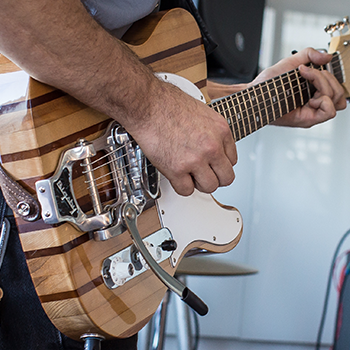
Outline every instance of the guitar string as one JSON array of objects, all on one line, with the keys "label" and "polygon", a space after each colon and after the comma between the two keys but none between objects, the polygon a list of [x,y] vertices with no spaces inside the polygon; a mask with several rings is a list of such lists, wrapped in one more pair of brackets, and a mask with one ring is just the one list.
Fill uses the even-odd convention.
[{"label": "guitar string", "polygon": [[[108,173],[104,174],[103,175],[99,177],[94,179],[95,183],[93,184],[97,187],[101,187],[105,185],[114,181],[114,178],[111,178],[105,181],[99,182],[97,181],[110,176],[115,173],[117,179],[119,177],[117,172],[118,171],[114,170]],[[89,171],[93,171],[106,165],[114,161],[115,160],[112,160],[99,166]],[[116,187],[103,191],[101,191],[101,193],[116,189]],[[131,165],[126,165],[121,168],[123,171]],[[155,172],[151,174],[148,174],[148,176],[155,176],[157,172]],[[278,102],[272,102],[272,105],[278,106]],[[252,107],[247,109],[247,114],[249,110],[253,110],[253,108]],[[125,154],[118,158],[120,159],[121,157],[125,157],[128,155],[126,154]],[[284,92],[283,92],[278,95],[284,96]],[[301,88],[302,92],[307,90],[306,89],[306,88],[302,89]],[[122,175],[128,175],[131,173],[125,173]],[[85,183],[92,183],[89,181],[85,181]],[[97,160],[92,163],[95,163],[99,160]],[[151,164],[147,166],[151,166],[154,167]],[[114,152],[117,152],[115,151],[111,152],[110,153],[110,154]],[[299,91],[296,93],[300,93],[300,90]],[[89,185],[88,189],[91,187]],[[141,171],[145,168],[142,168]],[[105,157],[100,157],[102,158],[106,157],[104,156]]]},{"label": "guitar string", "polygon": [[[284,93],[298,87],[296,86],[290,86],[294,83],[299,80],[304,79],[298,86],[307,81],[298,73],[297,69],[287,72],[278,77],[269,80],[256,85],[248,89],[244,92],[238,92],[232,95],[226,97],[226,102],[225,100],[224,102],[225,96],[222,100],[215,104],[215,102],[209,105],[213,108],[219,106],[217,105],[223,106],[227,103],[227,99],[236,97],[235,96],[244,98],[253,92],[254,94],[254,98],[263,96],[265,94],[269,91],[262,91],[262,93],[258,94],[256,93],[256,89],[259,88],[261,92],[261,88],[264,83],[265,87],[268,84],[279,79],[281,83],[284,76],[285,77],[294,75],[296,79],[292,80],[288,79],[288,83],[284,83],[284,85],[279,85],[270,90],[278,90],[278,88],[282,88],[284,90],[276,95],[280,102],[285,102],[285,99],[291,99],[292,95],[287,96],[289,97],[284,96],[284,98],[278,97],[286,94]],[[241,111],[247,111],[253,111],[254,107],[261,109],[260,106],[265,105],[264,101],[260,102],[254,105],[252,102],[250,106]],[[121,149],[122,148],[117,148],[119,149],[113,151],[98,159],[90,163],[91,165],[97,162],[111,154]],[[233,106],[240,108],[240,110],[243,105],[245,108],[245,103],[249,100],[245,100]],[[225,108],[222,112],[218,112],[222,113],[226,112],[233,108],[233,107],[229,108]],[[237,120],[239,121],[233,122],[237,125],[241,124],[241,121]],[[285,87],[288,86],[292,88],[287,90],[285,88]],[[299,90],[294,95],[300,93],[300,87]],[[271,105],[277,105],[274,101]],[[245,119],[250,119],[248,115]],[[306,90],[302,89],[302,93]],[[251,124],[255,124],[254,120]],[[264,99],[267,100],[269,99]]]},{"label": "guitar string", "polygon": [[[333,68],[333,74],[340,74],[342,79],[344,78],[344,65],[343,63],[347,58],[350,53],[347,52],[346,48],[343,50],[339,50],[333,54],[331,64]],[[243,123],[244,119],[248,119],[250,124],[249,125],[256,125],[257,121],[255,120],[251,122],[250,116],[248,112],[250,110],[254,110],[255,107],[261,109],[259,105],[253,105],[245,109],[247,110],[247,116],[243,117],[243,120],[238,120],[235,122],[236,126],[239,125],[241,127],[236,131],[240,131],[247,127],[246,123]],[[292,90],[295,95],[299,94],[301,96],[309,87],[299,89],[303,83],[309,84],[308,81],[301,77],[298,72],[295,72],[299,75],[296,75],[296,79],[292,80],[286,85],[290,85],[299,79],[304,79],[299,85],[298,83],[299,88],[295,94],[294,89],[298,88],[297,86],[292,86]],[[256,87],[259,86],[259,90],[261,89],[261,85],[273,82],[273,78],[269,81],[258,84],[257,85],[249,89],[244,93],[240,92],[240,97],[246,96],[249,92],[253,91],[257,98],[264,94],[256,94]],[[274,113],[277,111],[276,106],[280,111],[281,109],[280,103],[276,102],[272,102],[270,107],[273,108]],[[280,81],[282,81],[282,76],[286,75],[287,76],[295,73],[293,70],[284,74],[279,77]],[[283,95],[285,99],[293,97],[293,95],[286,97],[285,90],[283,90],[279,95]],[[248,101],[244,100],[238,104],[239,107],[243,105],[246,107],[245,103]],[[266,105],[264,102],[260,102],[260,105],[263,104],[264,110],[266,110]],[[284,88],[286,86],[280,85],[281,86],[276,86],[275,91],[280,87]],[[267,123],[271,122],[266,114],[267,119]],[[154,176],[155,173],[147,175],[150,176]],[[222,111],[227,112],[228,108]],[[322,69],[325,67],[321,66],[320,68]],[[228,98],[233,96],[233,95],[226,97]],[[161,182],[166,179],[164,177]],[[224,115],[225,119],[228,118]],[[287,108],[287,102],[285,106]],[[151,163],[149,166],[153,166]],[[310,99],[310,96],[307,97]],[[237,106],[237,103],[234,105]]]},{"label": "guitar string", "polygon": [[[250,114],[254,109],[254,107],[258,107],[260,109],[261,104],[265,107],[265,102],[259,102],[259,107],[257,104],[244,109],[248,116],[244,116],[241,121],[237,121],[235,124],[240,126],[240,130],[247,126],[243,121],[245,120],[249,120],[250,125],[255,125],[255,121],[250,122]],[[285,97],[285,92],[283,91],[275,96],[277,99],[275,103],[270,97],[271,103],[271,108],[276,112],[280,107],[280,102],[283,98],[281,96]],[[115,170],[105,174],[93,180],[96,181],[109,176],[114,173],[118,176]],[[113,181],[113,178],[99,183],[95,183],[95,187],[100,187],[104,185]],[[300,94],[300,95],[308,89],[307,87],[305,88],[298,88],[297,92],[294,92],[294,96]],[[112,160],[92,169],[84,172],[85,173],[89,171],[93,171],[106,165],[116,160]],[[104,156],[90,163],[95,163],[106,157]],[[291,80],[291,83],[294,83],[299,80],[299,76],[295,78],[297,79]],[[127,153],[116,159],[128,156]],[[120,169],[124,169],[123,170],[131,165],[126,165]],[[238,104],[245,107],[245,103],[243,102]],[[118,151],[114,150],[108,154],[111,154]],[[246,92],[240,95],[246,95],[250,92]],[[85,181],[86,184],[91,183],[91,181]],[[131,173],[126,173],[122,175],[128,175]],[[289,81],[286,85],[290,86]],[[156,175],[154,174],[149,174],[149,176]],[[288,98],[292,98],[291,94]],[[228,109],[225,110],[227,113]],[[297,88],[295,85],[294,88]],[[120,147],[117,149],[120,150]],[[228,97],[232,97],[232,95]],[[148,166],[152,166],[151,164]],[[91,187],[90,185],[88,189]]]},{"label": "guitar string", "polygon": [[[257,87],[261,89],[263,85],[271,84],[275,80],[276,82],[278,78],[281,82],[283,76],[296,75],[296,79],[290,82],[283,85],[276,85],[273,90],[280,88],[285,88],[286,86],[290,86],[292,91],[297,88],[301,85],[306,83],[309,87],[309,82],[301,76],[298,70],[294,70],[283,74],[280,76],[252,87],[250,93],[254,92]],[[232,128],[238,132],[239,132],[239,135],[248,136],[246,135],[248,125],[251,130],[251,127],[256,125],[260,122],[260,127],[264,126],[263,121],[255,119],[251,120],[253,116],[247,112],[247,116],[242,119],[231,122]],[[334,70],[338,69],[338,74],[342,71],[340,62],[340,52],[333,53],[332,64]],[[228,104],[228,101],[222,102],[222,100],[217,103],[217,106],[219,103],[221,107],[224,107],[222,112],[218,111],[227,119],[232,116],[226,117],[225,113],[231,110],[236,107],[236,103],[233,107],[227,108],[224,106]],[[273,108],[273,112],[278,112],[282,109],[281,102],[285,103],[285,107],[289,109],[288,104],[284,101],[290,99],[292,95],[284,98],[279,99],[280,102],[278,107],[276,104],[273,106],[278,108]],[[247,109],[248,110],[254,111],[254,108],[258,108],[260,114],[261,110],[260,105],[254,104],[250,102],[253,106]],[[301,82],[297,86],[291,86],[296,80],[298,80]],[[234,95],[239,95],[239,92],[226,98],[238,98]],[[270,123],[269,117],[266,113],[266,124]],[[280,95],[284,95],[286,90],[284,89]],[[323,70],[324,66],[317,68]],[[305,92],[305,90],[301,89],[301,92]],[[298,90],[296,95],[294,94],[297,98]],[[299,95],[301,96],[304,94],[300,93]],[[281,116],[280,114],[275,120]],[[248,124],[244,122],[248,120]],[[261,109],[266,111],[266,108]],[[256,97],[259,97],[258,93]],[[255,131],[254,127],[252,131]],[[237,127],[234,129],[235,125]],[[288,113],[288,109],[286,112]],[[291,109],[294,110],[295,108]],[[240,95],[243,96],[243,94]]]},{"label": "guitar string", "polygon": [[[276,107],[281,111],[281,102],[293,97],[293,94],[286,97],[286,92],[285,87],[289,86],[294,93],[294,96],[300,95],[308,89],[308,87],[304,88],[299,88],[304,83],[309,84],[304,78],[303,79],[297,69],[292,71],[285,73],[278,77],[278,79],[282,82],[283,77],[295,75],[294,81],[289,79],[288,83],[279,85],[273,88],[278,91],[278,88],[282,88],[284,90],[282,92],[277,94],[278,101],[276,102],[270,101],[272,102],[270,107],[271,107],[275,113],[277,111]],[[258,108],[260,112],[260,106],[263,105],[265,111],[266,110],[264,101],[257,104],[251,103],[250,107],[246,108],[246,104],[247,100],[242,100],[244,101],[238,104],[238,108],[241,108],[244,104],[244,111],[248,114],[242,119],[237,121],[232,124],[237,125],[241,128],[236,131],[240,131],[248,126],[256,125],[259,122],[256,120],[251,121],[251,116],[249,111],[254,111],[254,108]],[[255,97],[260,97],[267,93],[267,91],[257,94],[256,90],[258,86],[260,91],[263,84],[266,86],[269,83],[273,83],[277,78],[276,77],[246,90],[244,93],[238,92],[242,98],[253,92],[254,94],[255,100],[259,100]],[[97,186],[98,187],[102,186],[114,180],[110,178],[110,180],[98,183]],[[112,160],[93,169],[93,171],[104,166],[115,160]],[[95,179],[95,181],[110,175],[114,172],[111,172],[100,177]],[[93,164],[108,156],[107,154],[102,157],[90,163]],[[298,80],[303,82],[298,82],[298,86],[290,86]],[[221,105],[227,104],[227,101],[220,100]],[[233,94],[225,99],[232,98],[237,94]],[[226,107],[221,114],[230,110]],[[243,123],[244,120],[248,120],[250,124]],[[157,173],[149,174],[147,176],[153,176]],[[298,89],[298,91],[294,92],[294,89]],[[117,151],[113,150],[110,154]],[[279,98],[280,96],[284,96],[284,98]],[[153,166],[151,163],[148,167]],[[128,156],[126,154],[121,157]],[[338,63],[340,67],[340,65],[338,58]],[[265,100],[272,100],[270,98]],[[338,53],[336,57],[339,57]],[[127,172],[126,175],[130,175]],[[237,105],[235,103],[235,108]],[[129,165],[124,166],[128,167]],[[333,65],[335,64],[333,61]],[[268,118],[267,113],[266,116]],[[214,105],[215,103],[211,104]],[[270,122],[269,120],[266,121]],[[89,181],[85,182],[88,183]],[[287,102],[286,105],[287,108]]]},{"label": "guitar string", "polygon": [[[237,126],[253,126],[258,121],[255,119],[251,122],[252,113],[256,107],[259,111],[268,109],[265,107],[278,107],[276,108],[272,108],[274,113],[281,110],[281,103],[285,103],[285,107],[289,109],[287,102],[293,98],[293,104],[296,97],[301,97],[303,92],[307,91],[309,86],[303,87],[303,85],[308,82],[300,75],[299,70],[293,70],[278,77],[259,84],[251,88],[250,87],[249,95],[254,95],[252,99],[244,100],[242,104],[238,104],[238,108],[236,103],[231,107],[227,106],[229,101],[233,100],[237,101],[241,98],[247,97],[248,93],[244,95],[239,92],[227,97],[225,101],[221,101],[214,105],[213,108],[220,106],[224,110],[218,112],[223,114],[232,110],[236,110],[234,114],[240,115],[246,111],[247,116],[243,117],[243,119],[237,119],[230,125]],[[241,110],[240,106],[247,103],[251,105],[247,108]],[[267,94],[270,98],[265,98],[260,102],[258,98]],[[283,83],[282,78],[288,78],[288,83]],[[248,120],[249,124],[242,123],[242,120]],[[289,80],[292,75],[296,76],[294,80]],[[263,93],[261,94],[256,94],[257,89]],[[272,100],[271,106],[265,103]],[[277,92],[279,88],[283,89],[281,93]],[[277,94],[272,96],[270,92],[274,92]],[[272,83],[273,88],[268,88]],[[270,90],[263,91],[264,87],[265,88]],[[279,80],[279,85],[275,84]],[[293,85],[296,81],[298,85]],[[279,99],[275,102],[273,99]],[[270,117],[266,114],[267,119]],[[298,89],[296,93],[294,89]],[[254,102],[258,99],[258,103]],[[239,107],[239,112],[236,112]],[[262,105],[265,108],[261,108]]]},{"label": "guitar string", "polygon": [[[95,160],[89,163],[91,165],[101,161],[102,159],[107,157],[112,154],[120,150],[125,145],[121,145],[118,149],[114,150]],[[243,110],[249,112],[247,111],[253,110],[254,106],[260,108],[261,105],[264,105],[264,102],[259,102],[259,105],[253,105]],[[242,106],[245,107],[245,102],[247,102],[247,100],[234,105],[238,107],[238,108],[242,108]],[[284,95],[284,91],[275,96],[278,98],[280,102],[281,100],[282,102],[282,98],[281,97],[279,97]],[[250,92],[245,92],[241,94],[242,98],[243,96],[247,96]],[[127,154],[125,154],[115,159],[118,160],[122,157],[127,156]],[[99,168],[104,166],[104,164],[94,168],[93,170],[95,170]],[[276,102],[272,102],[272,106],[278,104],[278,100],[276,104]],[[264,92],[261,94],[256,96],[260,97],[263,96]],[[290,81],[293,83],[298,80],[296,79]],[[239,121],[235,123],[239,126],[240,122],[241,121]],[[223,112],[230,110],[226,108]],[[84,173],[90,172],[88,170],[83,172]],[[236,94],[229,96],[226,98],[234,96]],[[228,103],[226,102],[222,102],[222,104],[224,103]],[[209,104],[209,106],[210,106],[214,104]],[[213,108],[217,106],[213,106],[212,108]],[[130,143],[126,144],[129,145]]]}]

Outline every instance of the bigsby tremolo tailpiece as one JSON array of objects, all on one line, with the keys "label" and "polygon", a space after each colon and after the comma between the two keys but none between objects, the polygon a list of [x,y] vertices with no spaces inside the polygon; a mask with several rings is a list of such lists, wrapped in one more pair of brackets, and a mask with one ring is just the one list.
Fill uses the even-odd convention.
[{"label": "bigsby tremolo tailpiece", "polygon": [[[148,198],[156,198],[159,190],[159,175],[157,171],[144,156],[141,150],[122,127],[115,122],[111,122],[104,135],[90,142],[82,139],[77,142],[76,146],[65,151],[62,155],[54,175],[48,179],[37,181],[36,188],[38,199],[41,205],[42,219],[49,224],[55,224],[68,221],[82,231],[93,231],[96,240],[106,240],[119,234],[125,229],[121,217],[121,208],[124,203],[132,203],[140,215]],[[73,166],[78,163],[82,168],[93,209],[92,213],[87,214],[81,208],[75,195],[73,183]],[[115,198],[104,205],[101,200],[98,188],[109,182],[116,193]],[[106,173],[97,177],[96,173],[104,166],[109,169]],[[93,160],[101,150],[103,155],[97,160]]]}]

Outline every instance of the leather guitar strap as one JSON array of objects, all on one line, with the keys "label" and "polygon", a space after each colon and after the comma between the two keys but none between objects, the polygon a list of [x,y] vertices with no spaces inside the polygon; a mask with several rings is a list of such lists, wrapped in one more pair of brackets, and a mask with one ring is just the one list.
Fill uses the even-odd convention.
[{"label": "leather guitar strap", "polygon": [[0,163],[0,185],[2,192],[2,198],[4,198],[11,209],[15,213],[25,220],[28,221],[34,221],[40,218],[40,207],[38,201],[16,181],[8,174]]}]

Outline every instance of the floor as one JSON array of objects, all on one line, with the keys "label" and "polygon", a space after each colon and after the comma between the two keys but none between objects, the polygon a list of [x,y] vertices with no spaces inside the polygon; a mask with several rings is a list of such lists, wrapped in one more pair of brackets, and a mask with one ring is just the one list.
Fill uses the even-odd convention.
[{"label": "floor", "polygon": [[[243,341],[231,339],[225,339],[201,338],[198,343],[196,350],[263,350],[315,350],[315,345],[311,344],[293,344],[271,343],[265,343],[249,341]],[[177,338],[173,336],[167,336],[164,343],[163,350],[181,350],[178,345]],[[139,350],[146,350],[141,336],[139,344]],[[325,346],[320,348],[322,350],[326,350],[330,349],[330,346]]]}]

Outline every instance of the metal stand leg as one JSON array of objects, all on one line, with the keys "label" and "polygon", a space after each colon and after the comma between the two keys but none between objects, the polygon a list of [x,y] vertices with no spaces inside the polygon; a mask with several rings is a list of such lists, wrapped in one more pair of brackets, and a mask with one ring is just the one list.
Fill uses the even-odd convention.
[{"label": "metal stand leg", "polygon": [[149,323],[148,327],[148,331],[145,350],[163,350],[165,334],[166,318],[168,306],[170,299],[171,292],[168,290],[163,299],[156,312],[153,316]]},{"label": "metal stand leg", "polygon": [[98,334],[92,333],[85,333],[87,334],[83,334],[80,338],[84,341],[84,350],[101,350],[101,343],[105,338],[102,336]]},{"label": "metal stand leg", "polygon": [[[178,348],[182,350],[192,350],[192,342],[191,325],[190,320],[189,307],[178,298],[175,299],[176,305],[178,336]],[[177,277],[181,282],[185,283],[186,278],[182,275]]]}]

